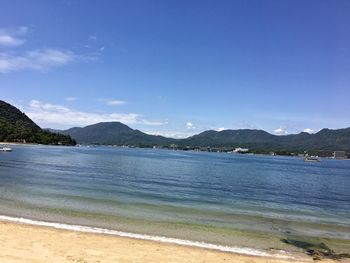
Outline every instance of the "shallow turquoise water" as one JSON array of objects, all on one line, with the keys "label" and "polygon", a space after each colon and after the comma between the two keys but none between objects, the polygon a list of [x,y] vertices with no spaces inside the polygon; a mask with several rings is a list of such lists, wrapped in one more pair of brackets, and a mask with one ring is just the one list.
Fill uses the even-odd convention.
[{"label": "shallow turquoise water", "polygon": [[[88,148],[84,147],[14,146],[14,152],[0,154],[0,214],[44,220],[104,227],[137,232],[170,236],[228,244],[238,244],[262,246],[264,235],[271,243],[272,237],[299,236],[343,239],[346,243],[350,238],[350,161],[329,160],[325,159],[318,163],[305,163],[301,158],[190,152],[149,149],[132,149],[105,147]],[[244,238],[246,232],[251,236],[257,235],[256,242]]]}]

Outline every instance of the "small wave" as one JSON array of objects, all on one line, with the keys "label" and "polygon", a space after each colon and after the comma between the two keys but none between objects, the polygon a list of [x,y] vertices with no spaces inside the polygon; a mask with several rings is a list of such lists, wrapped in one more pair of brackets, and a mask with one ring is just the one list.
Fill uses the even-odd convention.
[{"label": "small wave", "polygon": [[68,230],[80,232],[103,234],[124,237],[152,241],[182,245],[195,247],[216,250],[224,252],[228,252],[246,255],[266,257],[270,257],[288,259],[295,259],[295,257],[288,255],[285,251],[281,250],[277,253],[269,253],[261,250],[249,248],[239,247],[235,247],[219,245],[203,242],[180,239],[161,236],[157,236],[141,234],[132,233],[120,231],[101,228],[85,226],[50,222],[34,220],[24,218],[12,217],[8,216],[0,215],[0,220],[14,222],[24,224],[39,226],[50,227],[58,229]]}]

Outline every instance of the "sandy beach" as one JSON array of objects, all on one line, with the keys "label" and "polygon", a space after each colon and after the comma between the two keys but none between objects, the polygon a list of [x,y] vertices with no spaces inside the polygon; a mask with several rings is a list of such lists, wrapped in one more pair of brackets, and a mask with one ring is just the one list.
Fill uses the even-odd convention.
[{"label": "sandy beach", "polygon": [[311,258],[305,257],[305,260],[284,260],[260,257],[255,257],[221,252],[213,250],[203,249],[148,241],[98,234],[94,234],[63,230],[51,228],[5,222],[0,222],[0,242],[1,246],[0,255],[0,262],[95,262],[189,262],[247,262],[251,263],[284,262],[312,262]]}]

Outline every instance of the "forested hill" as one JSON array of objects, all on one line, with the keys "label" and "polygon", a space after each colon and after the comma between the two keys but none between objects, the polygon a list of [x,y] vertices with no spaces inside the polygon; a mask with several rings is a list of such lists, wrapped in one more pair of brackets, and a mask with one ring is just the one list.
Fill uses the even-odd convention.
[{"label": "forested hill", "polygon": [[143,147],[151,147],[155,145],[160,146],[164,146],[169,145],[176,142],[177,140],[161,136],[151,135],[147,134],[135,129],[133,129],[122,123],[118,122],[103,122],[91,125],[82,128],[76,127],[63,131],[61,133],[69,135],[73,138],[79,143],[84,144],[90,144],[113,145],[133,145]]},{"label": "forested hill", "polygon": [[23,142],[30,143],[51,144],[56,145],[60,144],[65,145],[75,145],[75,141],[68,135],[65,135],[57,133],[53,133],[48,131],[44,131],[27,116],[18,109],[10,104],[0,100],[0,142]]}]

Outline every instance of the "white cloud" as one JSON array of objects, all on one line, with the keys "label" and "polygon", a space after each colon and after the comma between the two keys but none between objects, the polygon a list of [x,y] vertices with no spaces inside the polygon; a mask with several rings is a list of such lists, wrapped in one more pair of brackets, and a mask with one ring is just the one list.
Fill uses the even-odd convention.
[{"label": "white cloud", "polygon": [[303,130],[303,132],[310,133],[314,133],[314,130],[310,128],[307,128]]},{"label": "white cloud", "polygon": [[284,128],[281,127],[274,130],[274,132],[275,134],[280,135],[284,135],[288,134],[288,131]]},{"label": "white cloud", "polygon": [[[0,73],[7,73],[9,72],[26,70],[47,71],[52,68],[66,65],[76,60],[88,62],[97,60],[104,48],[104,47],[98,52],[92,52],[89,54],[85,54],[77,55],[73,52],[69,50],[58,49],[54,48],[49,48],[21,51],[12,51],[14,50],[0,52]],[[0,28],[0,46],[9,47],[16,47],[22,45],[26,42],[25,36],[29,30],[27,27],[20,27],[9,29]]]},{"label": "white cloud", "polygon": [[0,29],[0,45],[3,46],[10,47],[14,47],[19,46],[25,43],[25,39],[22,37],[27,33],[28,29],[27,27],[17,27],[19,28],[11,29]]},{"label": "white cloud", "polygon": [[107,99],[106,104],[112,106],[123,105],[127,103],[126,101],[118,100],[108,100]]},{"label": "white cloud", "polygon": [[219,131],[219,132],[225,130],[225,128],[223,127],[221,127],[216,130]]},{"label": "white cloud", "polygon": [[61,105],[56,105],[47,103],[43,103],[37,100],[32,100],[31,102],[30,100],[29,106],[33,109],[39,109],[49,111],[65,112],[69,112],[70,111],[69,108]]},{"label": "white cloud", "polygon": [[66,97],[65,100],[68,101],[75,101],[78,99],[75,97]]},{"label": "white cloud", "polygon": [[109,106],[116,106],[123,105],[127,104],[127,101],[121,100],[111,99],[101,98],[96,100],[99,102],[101,102]]},{"label": "white cloud", "polygon": [[0,33],[0,45],[5,46],[18,46],[24,43],[25,41],[23,39],[19,39],[7,34]]},{"label": "white cloud", "polygon": [[187,129],[194,129],[195,128],[193,124],[194,123],[188,122],[186,124]]},{"label": "white cloud", "polygon": [[42,127],[52,127],[56,128],[78,126],[84,126],[94,124],[100,122],[110,122],[117,121],[127,124],[162,125],[165,123],[148,121],[141,118],[141,115],[134,113],[106,113],[84,112],[73,109],[66,106],[47,103],[42,102],[37,100],[33,100],[29,102],[29,106],[25,113]]},{"label": "white cloud", "polygon": [[6,53],[0,53],[0,73],[5,73],[13,71],[29,70],[46,71],[51,68],[56,67],[62,66],[70,63],[74,61],[77,56],[73,52],[69,51],[53,49],[44,49],[42,50],[38,50],[25,52],[23,55],[14,55]]}]

